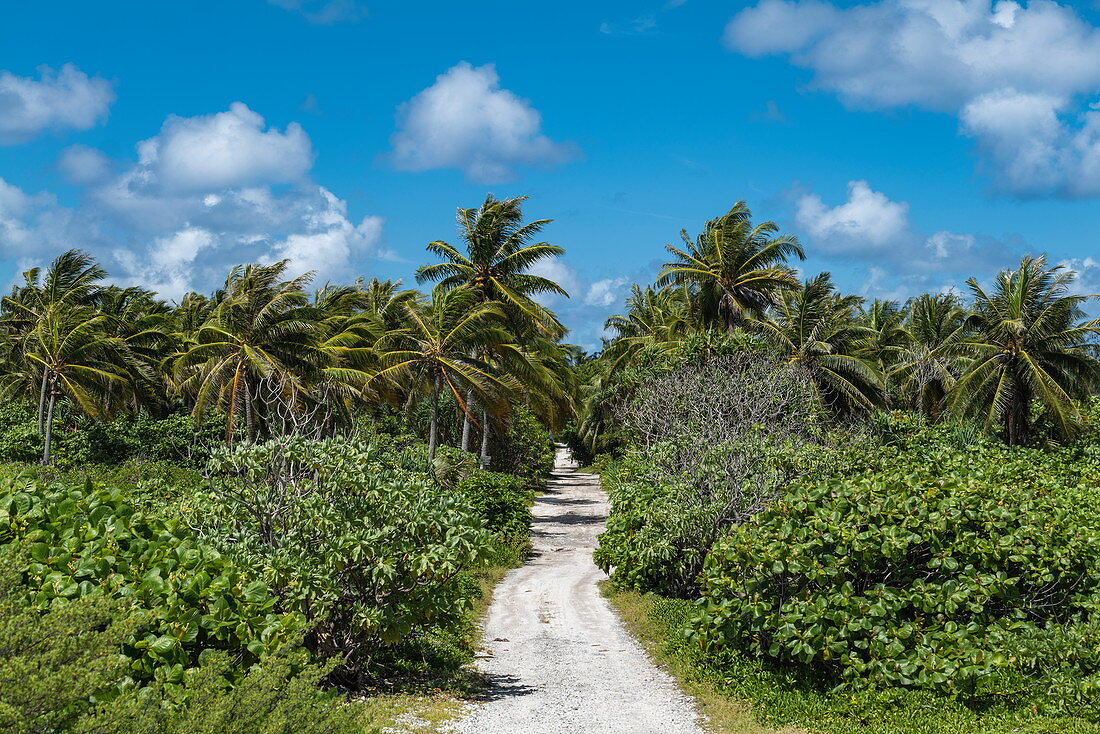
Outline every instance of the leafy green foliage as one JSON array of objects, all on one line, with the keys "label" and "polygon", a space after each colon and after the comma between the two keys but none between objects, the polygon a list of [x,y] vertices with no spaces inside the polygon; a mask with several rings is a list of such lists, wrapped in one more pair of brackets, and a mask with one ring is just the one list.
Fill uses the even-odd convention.
[{"label": "leafy green foliage", "polygon": [[970,694],[989,693],[1005,680],[996,674],[1010,671],[1015,661],[1001,650],[1005,639],[1086,619],[1100,601],[1100,523],[1069,499],[963,477],[935,480],[899,473],[890,476],[824,483],[794,491],[717,544],[706,564],[702,607],[693,629],[703,648],[736,646],[775,660],[795,662],[859,687],[895,685]]},{"label": "leafy green foliage", "polygon": [[276,612],[276,601],[264,583],[248,576],[179,521],[161,521],[137,512],[115,492],[84,486],[80,488],[46,488],[26,476],[0,479],[0,547],[24,547],[29,555],[22,570],[28,586],[29,607],[43,611],[70,600],[98,594],[125,601],[134,608],[139,627],[123,647],[130,677],[176,683],[211,650],[229,650],[245,664],[296,635],[302,627],[301,616]]},{"label": "leafy green foliage", "polygon": [[531,487],[539,485],[553,470],[555,457],[554,446],[547,428],[525,407],[517,407],[511,411],[506,434],[494,440],[490,467],[493,471],[511,474],[526,479]]},{"label": "leafy green foliage", "polygon": [[41,610],[27,604],[27,589],[22,583],[24,561],[9,550],[0,553],[0,731],[24,733],[55,731],[66,727],[77,719],[89,708],[92,697],[113,687],[127,675],[127,660],[118,654],[122,645],[132,634],[135,626],[119,603],[101,595],[85,596]]},{"label": "leafy green foliage", "polygon": [[294,734],[360,734],[363,730],[361,710],[330,693],[320,692],[316,685],[327,671],[309,664],[295,643],[265,654],[261,663],[242,670],[236,657],[224,651],[207,651],[200,666],[188,668],[176,682],[143,681],[140,686],[127,682],[131,673],[130,660],[120,653],[142,622],[128,598],[113,599],[103,594],[89,594],[40,609],[27,605],[21,559],[9,552],[0,553],[0,729],[15,734],[51,734],[55,732],[111,732],[115,734],[252,734],[259,732]]},{"label": "leafy green foliage", "polygon": [[478,470],[474,470],[458,484],[456,491],[471,507],[475,508],[489,529],[505,538],[518,537],[526,538],[529,532],[531,518],[529,506],[534,496],[522,478],[507,474]]},{"label": "leafy green foliage", "polygon": [[[118,416],[110,420],[95,420],[61,409],[55,418],[52,454],[56,465],[68,468],[93,464],[115,464],[127,462],[171,462],[178,465],[199,468],[206,461],[209,447],[218,444],[225,431],[224,418],[213,416],[198,424],[186,413],[174,413],[161,417],[155,417],[145,412]],[[0,461],[35,463],[41,456],[44,438],[38,431],[34,412],[24,404],[8,403],[0,407]]]},{"label": "leafy green foliage", "polygon": [[337,675],[345,684],[358,686],[372,671],[372,661],[381,649],[420,631],[455,623],[469,606],[472,589],[463,574],[487,558],[491,536],[474,510],[459,497],[440,491],[419,476],[393,467],[374,446],[343,439],[310,440],[294,437],[235,447],[216,453],[211,464],[221,476],[214,486],[214,495],[221,500],[194,517],[222,540],[224,550],[268,583],[287,609],[302,614],[314,626],[306,643],[321,656],[339,656],[344,662]]}]

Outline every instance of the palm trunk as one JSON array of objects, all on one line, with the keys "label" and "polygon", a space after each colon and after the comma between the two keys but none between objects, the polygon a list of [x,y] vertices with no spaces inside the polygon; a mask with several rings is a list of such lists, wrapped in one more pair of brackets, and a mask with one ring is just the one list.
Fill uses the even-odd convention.
[{"label": "palm trunk", "polygon": [[49,392],[47,413],[45,422],[44,445],[42,463],[44,465],[49,465],[51,461],[52,425],[57,394],[56,389],[56,385],[52,385]]},{"label": "palm trunk", "polygon": [[437,375],[433,386],[429,438],[429,460],[434,461],[437,446],[438,436],[438,417],[439,397],[441,389],[441,378]]},{"label": "palm trunk", "polygon": [[480,457],[480,464],[482,469],[488,469],[490,459],[489,454],[490,426],[490,418],[487,411],[483,411],[482,431],[482,435]]},{"label": "palm trunk", "polygon": [[250,443],[255,441],[255,432],[252,399],[251,392],[249,388],[249,381],[247,375],[243,378],[245,418],[247,438]]},{"label": "palm trunk", "polygon": [[416,393],[414,389],[410,387],[405,406],[405,417],[406,429],[411,432],[413,427],[415,402],[415,397]]},{"label": "palm trunk", "polygon": [[41,380],[40,393],[38,407],[38,432],[41,436],[44,431],[44,425],[45,407],[47,395],[47,379],[48,371],[46,367],[43,368]]},{"label": "palm trunk", "polygon": [[472,422],[470,414],[471,408],[471,403],[473,395],[472,390],[468,390],[466,394],[465,409],[463,412],[463,423],[461,445],[461,449],[467,453],[470,449],[470,445],[472,437]]}]

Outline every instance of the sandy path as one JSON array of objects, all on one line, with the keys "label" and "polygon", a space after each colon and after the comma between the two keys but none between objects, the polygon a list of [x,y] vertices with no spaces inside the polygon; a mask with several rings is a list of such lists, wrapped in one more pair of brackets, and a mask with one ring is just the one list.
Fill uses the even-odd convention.
[{"label": "sandy path", "polygon": [[698,716],[690,698],[681,693],[670,676],[655,666],[619,622],[607,601],[600,595],[596,584],[607,577],[592,563],[592,552],[607,515],[607,501],[595,476],[576,473],[565,452],[559,452],[556,472],[533,508],[533,558],[523,567],[510,571],[498,586],[484,627],[485,653],[478,663],[491,685],[483,701],[472,705],[468,716],[455,725],[454,731],[472,734],[579,734],[624,733],[699,734]]}]

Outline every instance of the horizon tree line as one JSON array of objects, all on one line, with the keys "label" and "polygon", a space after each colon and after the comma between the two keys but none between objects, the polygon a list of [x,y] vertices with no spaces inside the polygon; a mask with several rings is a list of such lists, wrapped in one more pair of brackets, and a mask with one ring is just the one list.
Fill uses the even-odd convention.
[{"label": "horizon tree line", "polygon": [[933,422],[948,418],[975,420],[987,429],[997,429],[1006,443],[1017,446],[1034,441],[1042,427],[1049,427],[1058,440],[1071,440],[1081,426],[1080,402],[1096,392],[1100,369],[1093,343],[1100,330],[1100,319],[1088,319],[1081,306],[1094,296],[1077,294],[1071,288],[1076,276],[1062,267],[1049,265],[1045,256],[1023,257],[1017,269],[1000,271],[987,289],[974,277],[964,283],[970,301],[954,293],[923,293],[903,303],[840,293],[827,272],[801,280],[789,261],[806,257],[798,237],[781,233],[773,221],[754,225],[747,203],[739,201],[724,215],[708,222],[697,239],[683,232],[684,247],[665,246],[671,255],[652,286],[633,285],[624,313],[610,317],[604,327],[614,333],[590,369],[579,431],[593,445],[608,420],[613,394],[608,388],[623,369],[678,350],[692,334],[744,334],[808,375],[820,402],[833,416],[845,418],[898,408],[915,409]]},{"label": "horizon tree line", "polygon": [[107,272],[88,254],[74,249],[59,255],[46,269],[31,268],[0,304],[0,392],[36,406],[38,432],[43,436],[43,464],[51,463],[53,425],[58,405],[96,420],[144,410],[158,417],[185,408],[197,421],[214,412],[226,418],[225,441],[253,440],[307,429],[329,434],[352,424],[357,416],[387,406],[402,407],[408,417],[419,400],[430,402],[429,455],[433,459],[438,448],[440,396],[451,395],[464,423],[462,449],[470,449],[475,430],[480,433],[481,462],[487,465],[490,435],[505,427],[511,405],[526,405],[549,427],[561,426],[570,416],[574,393],[571,366],[578,349],[560,342],[566,331],[552,311],[533,300],[540,293],[566,294],[559,284],[526,272],[538,261],[564,253],[559,246],[533,241],[549,220],[523,222],[523,197],[499,200],[489,194],[479,208],[458,210],[462,250],[437,240],[427,247],[444,261],[418,270],[417,282],[435,284],[430,293],[404,288],[399,280],[359,279],[354,284],[313,286],[313,273],[290,275],[287,262],[238,265],[230,270],[223,286],[211,294],[189,293],[172,306],[147,289],[106,284]]}]

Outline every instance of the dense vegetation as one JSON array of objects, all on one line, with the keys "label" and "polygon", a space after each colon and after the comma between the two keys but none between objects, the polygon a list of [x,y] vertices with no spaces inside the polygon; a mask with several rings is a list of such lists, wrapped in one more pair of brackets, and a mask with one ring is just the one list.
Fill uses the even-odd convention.
[{"label": "dense vegetation", "polygon": [[488,570],[520,562],[528,541],[531,499],[554,464],[552,432],[601,474],[613,504],[596,558],[618,587],[648,594],[670,643],[698,674],[755,702],[757,715],[773,723],[846,731],[874,722],[881,731],[1095,730],[1100,721],[1100,424],[1096,419],[1098,321],[1086,320],[1071,274],[1037,257],[957,293],[925,294],[901,304],[842,294],[826,273],[801,281],[788,260],[805,254],[797,238],[753,221],[743,202],[676,248],[653,286],[635,286],[624,314],[607,320],[611,338],[592,356],[562,342],[567,331],[538,297],[565,291],[531,271],[563,250],[537,239],[547,220],[524,221],[521,200],[487,198],[479,208],[458,210],[459,247],[438,240],[427,247],[439,261],[416,271],[429,293],[378,280],[317,287],[281,263],[234,267],[220,290],[167,303],[142,288],[119,288],[86,254],[64,252],[45,271],[29,270],[0,307],[0,614],[0,723],[16,731],[346,732],[374,726],[357,695],[397,681],[458,680],[472,650],[471,613]]},{"label": "dense vegetation", "polygon": [[488,199],[479,208],[459,210],[461,249],[437,241],[428,247],[444,261],[418,271],[421,282],[439,282],[429,294],[376,280],[309,290],[310,275],[288,275],[286,262],[233,268],[222,289],[210,295],[190,293],[173,306],[145,289],[109,286],[106,273],[83,252],[64,252],[44,271],[30,270],[0,305],[0,386],[7,399],[0,418],[0,539],[0,728],[30,732],[360,732],[381,725],[368,705],[341,697],[387,686],[465,685],[462,669],[475,646],[472,610],[489,569],[517,564],[527,550],[532,494],[554,464],[550,435],[573,411],[572,348],[561,343],[565,328],[533,296],[562,289],[526,271],[561,248],[533,240],[546,221],[523,222],[520,199]]},{"label": "dense vegetation", "polygon": [[882,731],[1048,731],[1100,723],[1100,643],[1094,614],[1100,609],[1100,427],[1094,417],[1100,365],[1093,345],[1100,323],[1085,317],[1073,274],[1031,256],[988,282],[973,277],[960,293],[924,294],[905,302],[871,301],[838,292],[827,273],[799,282],[788,259],[805,255],[799,242],[770,223],[754,225],[747,207],[742,202],[672,253],[654,287],[634,286],[627,312],[606,322],[612,334],[601,353],[577,366],[584,401],[566,435],[575,455],[599,471],[613,506],[595,557],[620,589],[659,594],[653,613],[675,617],[668,642],[702,675],[757,703],[757,714],[771,723],[844,731],[870,724]]}]

